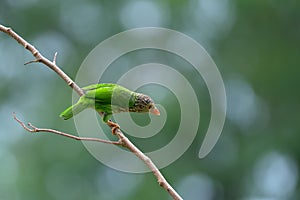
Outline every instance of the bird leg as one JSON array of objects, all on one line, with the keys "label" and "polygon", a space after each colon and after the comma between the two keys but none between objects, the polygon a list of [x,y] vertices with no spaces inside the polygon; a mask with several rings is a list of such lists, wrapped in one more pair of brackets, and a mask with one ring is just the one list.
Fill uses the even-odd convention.
[{"label": "bird leg", "polygon": [[120,129],[120,126],[116,123],[115,123],[110,120],[108,120],[107,123],[107,125],[111,128],[113,136],[114,135],[116,135],[117,128],[118,129]]}]

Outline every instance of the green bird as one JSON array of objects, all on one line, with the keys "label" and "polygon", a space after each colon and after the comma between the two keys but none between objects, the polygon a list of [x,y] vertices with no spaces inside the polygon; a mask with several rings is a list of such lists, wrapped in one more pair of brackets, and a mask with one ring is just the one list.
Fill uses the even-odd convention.
[{"label": "green bird", "polygon": [[60,116],[65,120],[69,119],[82,111],[87,108],[92,108],[101,114],[103,121],[107,123],[109,122],[109,120],[114,113],[126,112],[130,112],[145,113],[149,112],[155,115],[160,115],[159,111],[155,105],[153,100],[148,96],[144,94],[134,92],[127,89],[119,85],[110,83],[102,83],[100,84],[95,84],[83,87],[84,95],[80,97],[77,103],[71,106],[61,113]]}]

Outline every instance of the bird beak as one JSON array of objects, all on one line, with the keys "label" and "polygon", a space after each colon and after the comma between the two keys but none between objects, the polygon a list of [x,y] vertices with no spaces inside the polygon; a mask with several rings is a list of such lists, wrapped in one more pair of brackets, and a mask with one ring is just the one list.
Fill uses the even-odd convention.
[{"label": "bird beak", "polygon": [[151,113],[155,115],[159,115],[158,116],[160,115],[160,111],[155,107],[154,107],[150,110],[150,114]]}]

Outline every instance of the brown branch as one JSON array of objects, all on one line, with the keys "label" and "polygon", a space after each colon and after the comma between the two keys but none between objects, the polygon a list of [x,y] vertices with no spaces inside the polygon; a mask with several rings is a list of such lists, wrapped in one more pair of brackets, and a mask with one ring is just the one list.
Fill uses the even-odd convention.
[{"label": "brown branch", "polygon": [[148,156],[147,156],[134,145],[120,130],[121,129],[116,129],[115,133],[123,143],[123,146],[127,147],[127,148],[145,163],[152,172],[157,179],[157,181],[161,187],[162,187],[172,196],[174,200],[182,200],[182,198],[172,187],[167,181],[156,166]]},{"label": "brown branch", "polygon": [[[28,122],[28,126],[27,126],[13,114],[14,118],[26,131],[31,132],[48,132],[56,134],[77,140],[83,140],[90,141],[99,142],[116,145],[121,145],[127,148],[146,164],[153,173],[157,180],[160,186],[164,188],[170,195],[174,200],[182,200],[182,197],[174,190],[161,173],[149,157],[148,157],[133,144],[122,132],[117,124],[113,123],[107,123],[111,128],[113,133],[119,138],[118,142],[104,140],[96,138],[85,138],[79,137],[55,130],[52,129],[38,128],[29,123]],[[79,96],[82,96],[84,93],[82,89],[68,76],[56,65],[56,61],[57,53],[54,54],[53,62],[46,58],[41,54],[39,52],[34,46],[30,44],[21,37],[10,28],[4,26],[0,24],[0,31],[4,32],[10,36],[32,53],[35,58],[35,60],[29,62],[24,64],[29,64],[35,62],[39,62],[44,64],[57,73],[73,90],[77,92]]]},{"label": "brown branch", "polygon": [[76,136],[52,129],[42,128],[38,128],[31,124],[32,123],[27,123],[27,127],[24,122],[23,122],[18,118],[17,118],[15,113],[13,113],[13,118],[27,131],[33,133],[41,132],[45,132],[52,133],[70,138],[77,140],[86,141],[91,141],[104,143],[108,144],[119,145],[123,145],[121,140],[117,141],[113,141],[105,140],[97,138],[81,137]]},{"label": "brown branch", "polygon": [[75,90],[81,97],[84,93],[83,90],[67,75],[56,65],[56,54],[54,55],[54,59],[55,60],[51,61],[46,58],[41,54],[39,52],[34,46],[30,44],[15,32],[10,28],[8,27],[6,27],[0,24],[0,31],[1,31],[7,34],[17,41],[20,44],[26,49],[32,53],[32,54],[36,59],[32,61],[30,61],[24,64],[29,64],[35,62],[39,62],[44,64],[57,73],[69,86],[73,88],[74,92]]}]

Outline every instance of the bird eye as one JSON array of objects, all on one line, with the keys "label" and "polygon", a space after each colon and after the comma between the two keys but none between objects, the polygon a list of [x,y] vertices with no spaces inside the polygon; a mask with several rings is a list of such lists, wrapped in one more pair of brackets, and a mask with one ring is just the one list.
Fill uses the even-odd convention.
[{"label": "bird eye", "polygon": [[151,105],[150,104],[148,108],[150,109],[154,106]]},{"label": "bird eye", "polygon": [[139,105],[140,109],[144,109],[144,105]]}]

